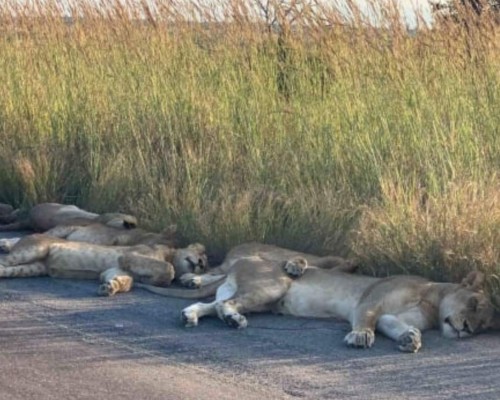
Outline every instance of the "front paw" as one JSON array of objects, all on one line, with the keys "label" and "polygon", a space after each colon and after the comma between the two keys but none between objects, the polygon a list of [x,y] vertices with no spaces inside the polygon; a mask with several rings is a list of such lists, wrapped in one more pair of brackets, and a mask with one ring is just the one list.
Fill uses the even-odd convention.
[{"label": "front paw", "polygon": [[398,349],[404,352],[416,353],[421,348],[422,344],[421,337],[421,333],[419,329],[412,327],[406,332],[401,335],[398,339]]},{"label": "front paw", "polygon": [[180,277],[180,281],[182,285],[188,288],[195,289],[200,288],[201,286],[201,279],[199,275],[197,275],[190,273],[186,273]]},{"label": "front paw", "polygon": [[373,346],[375,339],[375,335],[373,329],[361,329],[363,330],[352,331],[345,336],[344,341],[348,347],[363,348],[369,348]]}]

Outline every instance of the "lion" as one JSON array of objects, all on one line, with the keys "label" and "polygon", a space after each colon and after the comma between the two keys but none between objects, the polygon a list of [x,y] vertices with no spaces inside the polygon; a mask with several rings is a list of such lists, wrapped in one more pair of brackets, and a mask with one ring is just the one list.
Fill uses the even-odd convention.
[{"label": "lion", "polygon": [[[207,273],[199,275],[191,274],[186,274],[180,277],[180,281],[182,285],[190,288],[199,288],[209,286],[208,293],[212,290],[214,294],[217,286],[217,282],[221,282],[227,275],[231,271],[234,264],[243,258],[257,257],[263,260],[274,263],[282,261],[293,257],[302,256],[310,263],[322,268],[333,268],[346,263],[352,263],[340,257],[332,256],[321,257],[314,255],[300,252],[272,245],[255,242],[249,242],[238,245],[231,249],[220,266],[210,269]],[[179,293],[181,296],[184,291],[177,292],[174,288],[172,294]]]},{"label": "lion", "polygon": [[[104,225],[121,229],[129,229],[137,227],[137,220],[134,216],[118,213],[113,213],[97,214],[82,209],[74,205],[68,205],[56,203],[42,203],[32,207],[26,218],[11,222],[4,225],[0,225],[0,231],[27,230],[33,230],[37,232],[45,232],[59,225],[76,226],[85,226],[94,223],[100,223]],[[19,214],[19,210],[13,210],[9,212],[8,205],[4,205],[6,215],[5,219],[11,219]]]},{"label": "lion", "polygon": [[222,265],[231,266],[225,277],[184,294],[181,290],[154,288],[144,285],[138,286],[159,294],[190,298],[202,298],[215,293],[215,301],[208,303],[196,303],[184,309],[181,314],[186,327],[197,326],[199,318],[206,316],[217,316],[231,326],[244,329],[247,325],[246,313],[271,311],[280,314],[318,318],[339,318],[350,322],[352,329],[343,340],[349,347],[370,348],[374,343],[376,330],[396,342],[400,351],[414,353],[422,347],[422,331],[439,328],[443,336],[449,338],[464,338],[488,329],[500,329],[500,317],[483,291],[484,275],[477,271],[471,272],[460,284],[433,282],[417,276],[396,276],[381,278],[353,274],[357,266],[350,261],[339,262],[332,268],[310,265],[308,259],[300,255],[278,260],[288,250],[275,248],[275,257],[270,254],[249,251],[247,255],[230,252]]},{"label": "lion", "polygon": [[[130,215],[115,213],[97,214],[89,213],[74,206],[51,203],[43,203],[32,208],[30,215],[30,220],[23,223],[29,223],[29,227],[39,231],[43,231],[47,235],[72,241],[84,242],[94,244],[115,246],[148,245],[160,244],[173,247],[175,243],[176,225],[171,225],[159,233],[148,232],[137,227],[137,219]],[[8,239],[0,239],[0,250],[8,253],[21,238],[12,238]],[[92,219],[88,219],[93,215]]]},{"label": "lion", "polygon": [[208,265],[204,246],[200,244],[193,244],[181,249],[174,249],[166,245],[106,246],[80,242],[74,242],[41,234],[35,234],[24,237],[15,244],[10,253],[0,258],[0,278],[47,276],[58,278],[89,279],[99,279],[102,283],[98,290],[98,294],[110,296],[120,292],[128,292],[135,281],[158,286],[168,286],[176,277],[188,273],[203,273]]},{"label": "lion", "polygon": [[[123,229],[105,225],[99,222],[95,222],[84,226],[74,225],[70,223],[64,223],[44,232],[45,235],[66,240],[108,246],[163,245],[171,247],[175,247],[176,241],[175,234],[176,230],[176,226],[172,225],[160,233],[149,232],[140,228]],[[0,239],[0,250],[5,253],[10,252],[14,245],[22,238],[12,238]]]}]

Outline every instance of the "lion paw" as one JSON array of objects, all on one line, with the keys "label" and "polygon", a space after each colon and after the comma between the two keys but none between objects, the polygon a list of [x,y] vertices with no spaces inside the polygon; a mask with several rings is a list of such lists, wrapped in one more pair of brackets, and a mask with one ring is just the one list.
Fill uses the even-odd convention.
[{"label": "lion paw", "polygon": [[358,331],[352,331],[345,336],[344,341],[349,347],[362,348],[369,348],[373,346],[375,339],[375,335],[373,329],[363,329]]},{"label": "lion paw", "polygon": [[287,261],[283,267],[285,271],[290,277],[295,278],[301,277],[304,273],[307,268],[307,261],[303,258],[299,257],[301,258],[295,258]]},{"label": "lion paw", "polygon": [[194,327],[198,325],[198,318],[197,313],[191,310],[185,309],[181,311],[181,320],[185,327]]},{"label": "lion paw", "polygon": [[231,327],[235,328],[240,329],[246,328],[248,326],[248,322],[245,316],[242,315],[238,313],[233,313],[231,314],[225,314],[223,317],[224,321]]},{"label": "lion paw", "polygon": [[180,278],[180,281],[182,285],[189,288],[196,289],[201,287],[201,280],[200,276],[190,273],[185,273],[187,274],[183,274]]},{"label": "lion paw", "polygon": [[98,287],[97,294],[100,296],[112,296],[118,292],[118,289],[112,284],[113,283],[107,282],[102,284]]},{"label": "lion paw", "polygon": [[422,344],[421,337],[421,333],[419,329],[412,327],[406,332],[401,335],[398,339],[398,349],[404,352],[416,353],[421,348]]}]

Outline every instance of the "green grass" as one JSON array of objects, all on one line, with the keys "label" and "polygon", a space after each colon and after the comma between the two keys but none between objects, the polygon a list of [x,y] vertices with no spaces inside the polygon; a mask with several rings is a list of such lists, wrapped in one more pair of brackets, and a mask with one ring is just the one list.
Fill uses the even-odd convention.
[{"label": "green grass", "polygon": [[412,272],[438,279],[459,280],[467,270],[478,268],[486,272],[493,288],[499,288],[500,258],[500,56],[497,33],[489,20],[465,26],[453,23],[410,37],[396,27],[382,31],[370,27],[286,29],[282,35],[242,19],[230,24],[186,24],[177,19],[173,25],[134,23],[118,14],[116,6],[106,20],[88,8],[85,18],[68,27],[48,8],[46,16],[35,19],[25,13],[15,20],[0,5],[0,17],[5,28],[0,33],[0,201],[25,206],[44,201],[72,202],[96,211],[117,210],[133,212],[150,228],[159,229],[175,221],[184,241],[202,241],[216,258],[237,243],[249,240],[263,241],[312,252],[346,255],[358,257],[366,270],[378,274]]}]

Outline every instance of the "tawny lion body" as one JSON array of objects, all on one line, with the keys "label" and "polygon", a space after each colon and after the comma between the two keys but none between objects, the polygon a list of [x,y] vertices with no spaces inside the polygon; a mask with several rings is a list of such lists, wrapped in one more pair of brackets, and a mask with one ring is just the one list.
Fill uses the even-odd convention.
[{"label": "tawny lion body", "polygon": [[171,226],[162,232],[158,233],[151,232],[138,228],[122,229],[96,222],[83,226],[79,226],[68,224],[59,225],[45,232],[45,235],[72,241],[111,246],[156,245],[164,245],[173,247],[175,243],[175,227]]},{"label": "tawny lion body", "polygon": [[[18,222],[17,224],[28,224],[23,227],[43,231],[47,235],[72,241],[111,246],[129,246],[142,244],[151,246],[157,244],[173,247],[175,243],[175,225],[171,225],[161,233],[155,233],[136,228],[137,222],[136,218],[130,215],[115,213],[110,213],[99,215],[82,210],[74,206],[51,203],[45,203],[36,206],[30,211],[30,220]],[[0,250],[8,253],[21,238],[0,239]]]},{"label": "tawny lion body", "polygon": [[[226,277],[198,289],[173,292],[169,289],[140,286],[157,293],[192,298],[202,298],[216,291],[216,300],[210,303],[196,303],[182,310],[182,317],[186,326],[197,326],[199,318],[206,316],[217,316],[233,327],[243,328],[248,325],[244,313],[270,311],[282,314],[304,317],[325,318],[341,318],[351,323],[352,330],[345,338],[346,345],[367,348],[373,346],[376,330],[397,342],[400,350],[407,352],[417,352],[421,346],[421,331],[440,328],[444,336],[460,338],[469,336],[487,328],[500,329],[500,318],[482,290],[484,276],[478,272],[470,273],[461,284],[432,282],[417,276],[397,276],[386,278],[377,278],[353,274],[355,266],[347,261],[329,269],[307,266],[309,260],[301,256],[278,260],[287,250],[277,248],[273,255],[235,257],[235,252],[230,252],[223,265],[231,265]],[[298,279],[286,279],[283,275],[289,275],[290,270],[300,272],[295,274]]]},{"label": "tawny lion body", "polygon": [[59,278],[88,279],[100,279],[103,283],[99,290],[100,294],[109,295],[130,290],[134,280],[152,285],[167,286],[177,276],[187,273],[199,273],[204,271],[207,265],[204,246],[197,244],[191,245],[184,249],[174,249],[165,245],[105,246],[86,243],[74,242],[52,237],[42,234],[34,234],[23,238],[15,244],[10,253],[0,259],[0,277],[4,278],[42,276],[46,275]]},{"label": "tawny lion body", "polygon": [[210,269],[207,273],[199,275],[189,274],[184,275],[179,279],[183,285],[190,288],[202,288],[201,292],[190,292],[180,289],[168,289],[159,293],[166,296],[192,298],[191,295],[200,296],[194,293],[204,293],[204,297],[214,294],[217,288],[232,269],[236,263],[243,259],[251,259],[255,261],[259,260],[273,264],[280,264],[293,257],[301,256],[309,263],[325,269],[335,268],[341,265],[347,265],[352,266],[351,262],[340,257],[332,256],[322,257],[315,255],[300,252],[272,245],[253,242],[240,244],[229,251],[221,265]]},{"label": "tawny lion body", "polygon": [[[97,214],[81,209],[74,205],[67,205],[56,203],[41,203],[31,208],[27,218],[11,222],[5,225],[0,225],[0,231],[11,231],[16,230],[31,229],[38,232],[44,232],[59,225],[85,226],[96,222],[108,226],[123,229],[129,229],[137,226],[137,220],[134,216],[118,213],[113,213]],[[9,214],[12,220],[16,214],[15,210]]]}]

